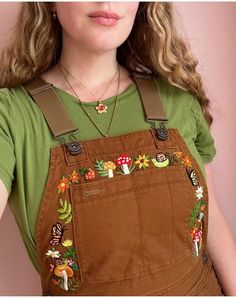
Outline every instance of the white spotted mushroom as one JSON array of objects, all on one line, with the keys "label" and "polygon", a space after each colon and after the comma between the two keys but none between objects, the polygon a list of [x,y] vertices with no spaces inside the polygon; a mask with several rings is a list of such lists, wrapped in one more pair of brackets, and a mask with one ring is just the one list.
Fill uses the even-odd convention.
[{"label": "white spotted mushroom", "polygon": [[110,178],[114,177],[113,170],[117,169],[116,168],[115,162],[114,164],[112,161],[106,161],[108,162],[104,162],[103,166],[105,170],[108,170],[108,178]]},{"label": "white spotted mushroom", "polygon": [[127,154],[121,154],[116,160],[116,166],[121,166],[124,172],[124,174],[130,174],[129,167],[127,167],[131,164],[132,160]]}]

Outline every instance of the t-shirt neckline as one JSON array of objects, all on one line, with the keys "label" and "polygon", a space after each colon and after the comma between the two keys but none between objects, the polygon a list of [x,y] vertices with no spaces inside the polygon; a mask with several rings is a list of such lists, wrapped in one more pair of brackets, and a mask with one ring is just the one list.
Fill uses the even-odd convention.
[{"label": "t-shirt neckline", "polygon": [[[57,95],[62,96],[73,99],[76,103],[79,103],[77,98],[71,94],[64,90],[52,84],[52,86]],[[135,82],[133,82],[123,91],[118,95],[118,98],[119,100],[126,97],[132,93],[137,87]],[[108,98],[102,99],[102,102],[107,105],[112,104],[116,97],[116,95],[113,96]],[[88,102],[84,102],[83,100],[83,104],[86,106],[96,107],[98,105],[98,101]]]}]

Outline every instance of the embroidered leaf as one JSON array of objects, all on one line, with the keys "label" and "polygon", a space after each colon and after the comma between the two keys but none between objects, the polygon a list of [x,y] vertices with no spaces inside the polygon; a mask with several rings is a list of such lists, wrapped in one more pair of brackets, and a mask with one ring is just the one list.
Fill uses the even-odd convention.
[{"label": "embroidered leaf", "polygon": [[68,287],[70,291],[74,291],[78,290],[79,286],[80,288],[80,283],[74,276],[68,279]]},{"label": "embroidered leaf", "polygon": [[109,176],[108,175],[108,170],[105,170],[104,167],[104,163],[106,163],[102,160],[98,161],[97,159],[96,161],[95,168],[99,174],[100,175],[103,177]]},{"label": "embroidered leaf", "polygon": [[65,213],[61,215],[60,214],[59,219],[63,219],[62,220],[67,218],[69,215],[68,213]]},{"label": "embroidered leaf", "polygon": [[72,219],[72,215],[70,213],[68,217],[65,221],[65,225],[66,224],[70,223]]},{"label": "embroidered leaf", "polygon": [[74,258],[76,254],[75,249],[71,248],[69,248],[64,254],[63,252],[63,257],[68,258]]},{"label": "embroidered leaf", "polygon": [[200,200],[202,201],[199,201],[196,203],[190,216],[190,222],[189,220],[190,227],[194,227],[196,219],[200,211],[201,210],[199,210],[201,206],[205,205],[205,201],[204,200]]},{"label": "embroidered leaf", "polygon": [[79,268],[77,264],[75,262],[71,267],[74,271],[78,271]]},{"label": "embroidered leaf", "polygon": [[80,169],[79,170],[79,171],[82,177],[83,176],[88,172],[88,169],[86,168],[82,168]]},{"label": "embroidered leaf", "polygon": [[68,208],[67,212],[70,214],[72,210],[70,202]]},{"label": "embroidered leaf", "polygon": [[63,203],[63,201],[62,199],[59,200],[59,204],[60,204],[62,208],[57,209],[57,212],[60,213],[59,218],[59,219],[64,220],[66,224],[70,223],[72,219],[72,213],[71,215],[72,209],[72,208],[71,204],[67,202],[67,201],[66,199]]},{"label": "embroidered leaf", "polygon": [[66,200],[64,202],[64,209],[67,210],[68,204]]},{"label": "embroidered leaf", "polygon": [[56,210],[60,213],[64,213],[65,212],[64,208],[60,208]]}]

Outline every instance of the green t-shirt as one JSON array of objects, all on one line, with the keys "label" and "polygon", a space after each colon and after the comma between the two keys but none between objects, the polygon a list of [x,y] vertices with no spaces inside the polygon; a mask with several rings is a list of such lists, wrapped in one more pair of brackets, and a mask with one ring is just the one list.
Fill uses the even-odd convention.
[{"label": "green t-shirt", "polygon": [[[38,271],[38,266],[35,247],[35,226],[40,203],[43,194],[49,167],[50,147],[60,145],[60,141],[54,139],[39,108],[22,86],[12,88],[0,88],[0,178],[4,183],[10,195],[8,201],[11,209],[15,217],[31,260]],[[205,176],[203,164],[211,161],[216,153],[214,142],[202,113],[198,100],[190,93],[167,83],[163,80],[156,78],[155,83],[160,93],[161,99],[169,121],[168,127],[178,129]],[[150,128],[150,124],[145,119],[141,101],[136,84],[132,83],[128,88],[119,95],[117,108],[110,136],[113,136]],[[98,131],[85,114],[76,98],[61,89],[53,87],[60,98],[73,122],[79,128],[78,139],[88,140],[102,137]],[[100,115],[95,110],[96,103],[86,103],[86,107],[97,120],[102,130],[106,131],[109,125],[111,113]],[[115,96],[103,100],[111,111],[114,106]],[[70,141],[67,134],[64,141]]]}]

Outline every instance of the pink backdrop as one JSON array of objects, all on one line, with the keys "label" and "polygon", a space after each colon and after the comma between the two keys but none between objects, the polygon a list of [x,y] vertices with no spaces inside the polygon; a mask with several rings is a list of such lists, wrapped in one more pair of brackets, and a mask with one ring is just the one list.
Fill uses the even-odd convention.
[{"label": "pink backdrop", "polygon": [[[213,166],[215,177],[215,186],[218,202],[229,224],[236,241],[236,224],[235,220],[236,212],[236,198],[234,186],[236,176],[234,163],[231,159],[234,155],[235,145],[236,147],[235,133],[236,125],[235,120],[236,102],[235,98],[236,88],[236,3],[217,3],[177,2],[176,5],[177,18],[181,17],[182,21],[178,23],[185,28],[182,32],[190,42],[193,51],[199,59],[199,70],[203,75],[205,86],[212,101],[213,113],[215,121],[212,129],[212,133],[215,139],[218,154],[213,162]],[[0,274],[0,295],[41,295],[40,286],[40,280],[29,260],[25,249],[19,236],[17,228],[13,218],[7,207],[1,221],[0,228],[0,237],[1,241],[0,252],[0,261],[1,265]],[[0,3],[0,47],[4,46],[4,38],[16,19],[16,16],[19,10],[20,3],[13,2],[9,3]]]}]

